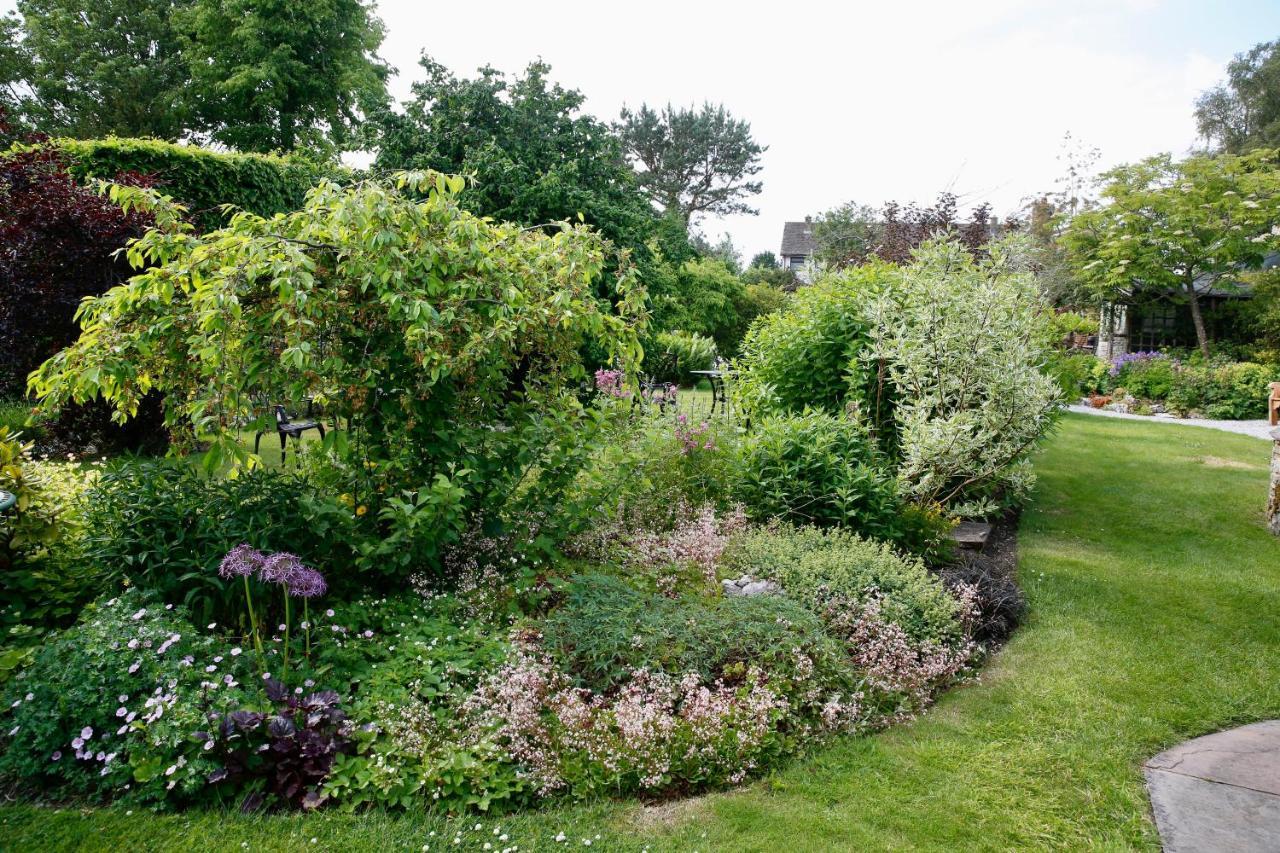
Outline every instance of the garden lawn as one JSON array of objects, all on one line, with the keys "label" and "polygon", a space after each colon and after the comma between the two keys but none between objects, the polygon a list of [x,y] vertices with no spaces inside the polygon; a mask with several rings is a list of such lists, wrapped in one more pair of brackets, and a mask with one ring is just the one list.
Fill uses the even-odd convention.
[{"label": "garden lawn", "polygon": [[[114,809],[8,807],[0,810],[0,837],[8,849],[346,849],[482,849],[482,844],[556,850],[558,832],[578,850],[586,837],[602,850],[789,850],[876,849],[1157,848],[1139,766],[1144,759],[1183,739],[1280,714],[1280,545],[1263,527],[1269,444],[1252,438],[1169,425],[1069,416],[1037,460],[1041,483],[1023,521],[1020,573],[1032,607],[1028,622],[984,670],[981,682],[954,690],[917,722],[874,736],[844,739],[741,790],[647,808],[633,803],[596,802],[497,820],[483,818],[452,822],[430,815],[244,817],[228,812],[159,816]],[[510,840],[493,836],[496,825]]]}]

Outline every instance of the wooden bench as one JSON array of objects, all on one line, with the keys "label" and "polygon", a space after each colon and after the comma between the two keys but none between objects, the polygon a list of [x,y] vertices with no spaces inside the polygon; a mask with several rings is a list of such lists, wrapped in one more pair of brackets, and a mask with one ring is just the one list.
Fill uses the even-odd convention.
[{"label": "wooden bench", "polygon": [[1270,425],[1273,426],[1280,424],[1280,382],[1270,383],[1270,393],[1268,403],[1268,412]]}]

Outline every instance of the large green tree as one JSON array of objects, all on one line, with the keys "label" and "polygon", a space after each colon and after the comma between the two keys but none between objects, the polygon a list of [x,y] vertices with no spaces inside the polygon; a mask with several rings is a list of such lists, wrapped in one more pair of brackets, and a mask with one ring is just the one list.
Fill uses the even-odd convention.
[{"label": "large green tree", "polygon": [[193,0],[193,6],[179,17],[192,80],[186,94],[199,127],[220,143],[245,151],[289,151],[300,145],[342,148],[348,146],[363,115],[385,103],[389,67],[375,56],[383,37],[383,24],[361,0]]},{"label": "large green tree", "polygon": [[1105,174],[1104,206],[1077,215],[1061,239],[1081,280],[1097,295],[1106,299],[1141,299],[1145,295],[1180,298],[1189,305],[1200,349],[1208,355],[1210,345],[1199,301],[1208,291],[1230,285],[1244,270],[1260,267],[1268,252],[1280,249],[1280,151],[1259,149],[1244,155],[1196,156],[1177,163],[1168,155],[1158,155],[1134,164],[1121,166]]},{"label": "large green tree", "polygon": [[377,169],[430,169],[472,176],[473,184],[463,196],[463,204],[477,213],[528,226],[582,217],[618,245],[641,246],[655,227],[655,218],[639,190],[619,144],[606,125],[582,112],[583,94],[550,81],[550,66],[540,61],[531,63],[523,74],[512,79],[490,67],[481,68],[474,79],[460,78],[425,55],[421,61],[426,79],[413,85],[413,97],[404,106],[404,114],[384,113],[377,124]]},{"label": "large green tree", "polygon": [[1200,95],[1196,103],[1195,114],[1200,133],[1214,146],[1229,153],[1238,153],[1260,147],[1280,147],[1280,40],[1258,44],[1249,51],[1237,55],[1228,66],[1227,80]]},{"label": "large green tree", "polygon": [[25,126],[52,134],[83,137],[112,135],[178,138],[187,127],[179,94],[189,77],[173,23],[174,13],[189,6],[189,0],[17,0],[19,16],[0,25],[0,105],[6,101]]},{"label": "large green tree", "polygon": [[749,206],[746,200],[762,191],[762,182],[752,179],[762,170],[761,157],[767,149],[756,142],[746,121],[736,119],[722,106],[707,103],[699,109],[666,107],[660,111],[643,104],[636,112],[624,108],[616,128],[629,157],[642,166],[639,182],[652,201],[668,214],[676,214],[688,224],[702,215],[720,216],[759,212]]}]

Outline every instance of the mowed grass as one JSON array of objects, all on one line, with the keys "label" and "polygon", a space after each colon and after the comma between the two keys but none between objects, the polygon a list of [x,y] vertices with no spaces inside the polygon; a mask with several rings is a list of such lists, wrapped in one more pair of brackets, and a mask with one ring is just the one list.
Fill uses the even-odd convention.
[{"label": "mowed grass", "polygon": [[[1023,521],[1020,573],[1032,607],[1029,621],[988,665],[980,681],[952,691],[917,722],[873,736],[840,740],[738,791],[651,807],[602,801],[508,817],[452,821],[433,814],[243,817],[229,811],[157,816],[121,809],[89,810],[11,806],[0,811],[0,846],[8,849],[421,850],[500,848],[518,843],[521,850],[583,848],[587,838],[596,850],[801,851],[905,849],[1157,849],[1140,770],[1142,760],[1168,746],[1206,732],[1280,715],[1280,545],[1263,526],[1269,442],[1202,429],[1075,416],[1069,416],[1038,458],[1040,485]],[[495,825],[510,838],[503,843],[491,834]]]}]

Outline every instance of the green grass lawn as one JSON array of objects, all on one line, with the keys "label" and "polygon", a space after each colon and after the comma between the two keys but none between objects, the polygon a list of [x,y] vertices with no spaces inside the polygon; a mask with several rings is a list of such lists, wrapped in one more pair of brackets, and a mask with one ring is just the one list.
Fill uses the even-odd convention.
[{"label": "green grass lawn", "polygon": [[[658,806],[597,802],[512,817],[452,822],[431,814],[350,816],[334,814],[247,818],[223,812],[157,816],[123,810],[45,809],[18,805],[0,809],[0,847],[11,849],[423,849],[481,849],[483,840],[528,850],[556,849],[559,831],[579,850],[588,837],[596,850],[809,851],[887,849],[1157,848],[1139,767],[1145,758],[1188,737],[1280,714],[1280,546],[1263,527],[1269,443],[1203,429],[1069,415],[1039,458],[1040,486],[1024,518],[1020,573],[1032,607],[1028,622],[984,670],[981,681],[953,691],[919,721],[873,736],[839,741],[741,790]],[[496,825],[511,838],[504,843],[490,834]],[[461,845],[449,843],[464,826]]]}]

